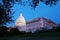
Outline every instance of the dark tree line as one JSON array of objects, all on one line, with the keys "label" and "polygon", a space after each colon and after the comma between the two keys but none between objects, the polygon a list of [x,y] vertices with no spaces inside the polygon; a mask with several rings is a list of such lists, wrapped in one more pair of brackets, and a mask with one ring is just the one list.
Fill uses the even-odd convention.
[{"label": "dark tree line", "polygon": [[33,8],[36,8],[40,2],[43,2],[44,4],[52,6],[52,5],[56,5],[56,4],[58,0],[25,0],[27,1],[19,0],[2,0],[2,3],[0,3],[0,26],[5,25],[8,23],[14,22],[13,21],[12,19],[14,12],[12,12],[12,7],[13,7],[15,3],[19,3],[18,4],[26,6],[28,3],[28,7],[29,6]]},{"label": "dark tree line", "polygon": [[47,5],[53,6],[51,5],[56,5],[56,4],[58,0],[32,0],[32,7],[35,8],[36,8],[36,5],[37,7],[39,3],[42,2]]}]

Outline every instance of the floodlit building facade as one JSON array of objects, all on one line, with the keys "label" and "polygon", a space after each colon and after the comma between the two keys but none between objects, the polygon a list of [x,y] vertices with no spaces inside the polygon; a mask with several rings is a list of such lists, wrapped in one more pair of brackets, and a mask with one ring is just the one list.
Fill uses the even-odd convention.
[{"label": "floodlit building facade", "polygon": [[43,30],[43,28],[47,30],[49,29],[53,29],[51,28],[56,27],[56,24],[50,20],[47,19],[42,17],[43,18],[39,18],[28,21],[25,21],[24,16],[23,18],[22,13],[20,13],[20,15],[17,19],[15,23],[16,28],[20,31],[31,32],[33,33],[38,30]]}]

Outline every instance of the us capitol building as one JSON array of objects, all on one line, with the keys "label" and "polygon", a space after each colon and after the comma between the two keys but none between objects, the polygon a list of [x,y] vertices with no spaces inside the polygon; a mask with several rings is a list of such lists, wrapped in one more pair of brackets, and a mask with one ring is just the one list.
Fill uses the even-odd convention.
[{"label": "us capitol building", "polygon": [[54,27],[56,27],[56,23],[55,23],[52,21],[43,17],[41,18],[39,18],[28,21],[25,20],[22,14],[22,13],[21,11],[20,15],[16,20],[15,25],[17,29],[21,32],[23,31],[28,32],[32,32],[32,33],[38,30],[43,30],[44,27],[46,30],[51,29]]}]

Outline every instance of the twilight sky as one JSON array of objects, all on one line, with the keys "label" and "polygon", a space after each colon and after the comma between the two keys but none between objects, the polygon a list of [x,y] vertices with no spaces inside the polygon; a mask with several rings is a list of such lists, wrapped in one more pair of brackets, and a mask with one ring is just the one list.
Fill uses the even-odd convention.
[{"label": "twilight sky", "polygon": [[[14,16],[13,14],[14,17],[13,18],[15,22],[18,16],[19,16],[21,11],[22,11],[22,13],[26,21],[31,20],[35,18],[42,17],[46,17],[44,18],[50,19],[58,24],[60,23],[60,0],[59,2],[58,0],[57,5],[53,5],[51,8],[48,4],[48,6],[43,3],[41,3],[37,6],[35,10],[27,5],[25,6],[22,5],[22,6],[18,4],[15,4],[13,7],[13,11],[15,11]],[[15,23],[10,24],[13,25]]]}]

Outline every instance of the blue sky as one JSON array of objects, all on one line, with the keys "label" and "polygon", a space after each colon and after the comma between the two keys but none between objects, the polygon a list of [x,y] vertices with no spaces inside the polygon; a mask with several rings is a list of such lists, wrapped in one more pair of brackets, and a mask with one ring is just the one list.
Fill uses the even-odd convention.
[{"label": "blue sky", "polygon": [[23,17],[24,16],[26,20],[26,21],[34,19],[34,18],[43,17],[50,19],[58,24],[59,22],[60,24],[60,1],[58,1],[57,5],[53,5],[52,7],[48,6],[43,3],[40,3],[39,6],[37,6],[35,10],[30,7],[26,5],[27,6],[23,6],[16,4],[15,4],[13,8],[15,10],[12,10],[16,12],[15,13],[13,19],[16,20],[22,10]]},{"label": "blue sky", "polygon": [[[23,6],[22,4],[22,6],[16,3],[13,7],[13,11],[15,11],[14,16],[13,14],[14,18],[13,16],[14,21],[14,23],[22,10],[22,13],[26,21],[31,20],[35,18],[42,17],[46,17],[44,18],[50,19],[58,24],[60,23],[60,1],[58,1],[57,5],[53,5],[52,7],[48,6],[43,3],[40,3],[35,9],[35,10],[28,6],[29,5]],[[13,22],[12,24],[14,24]]]}]

